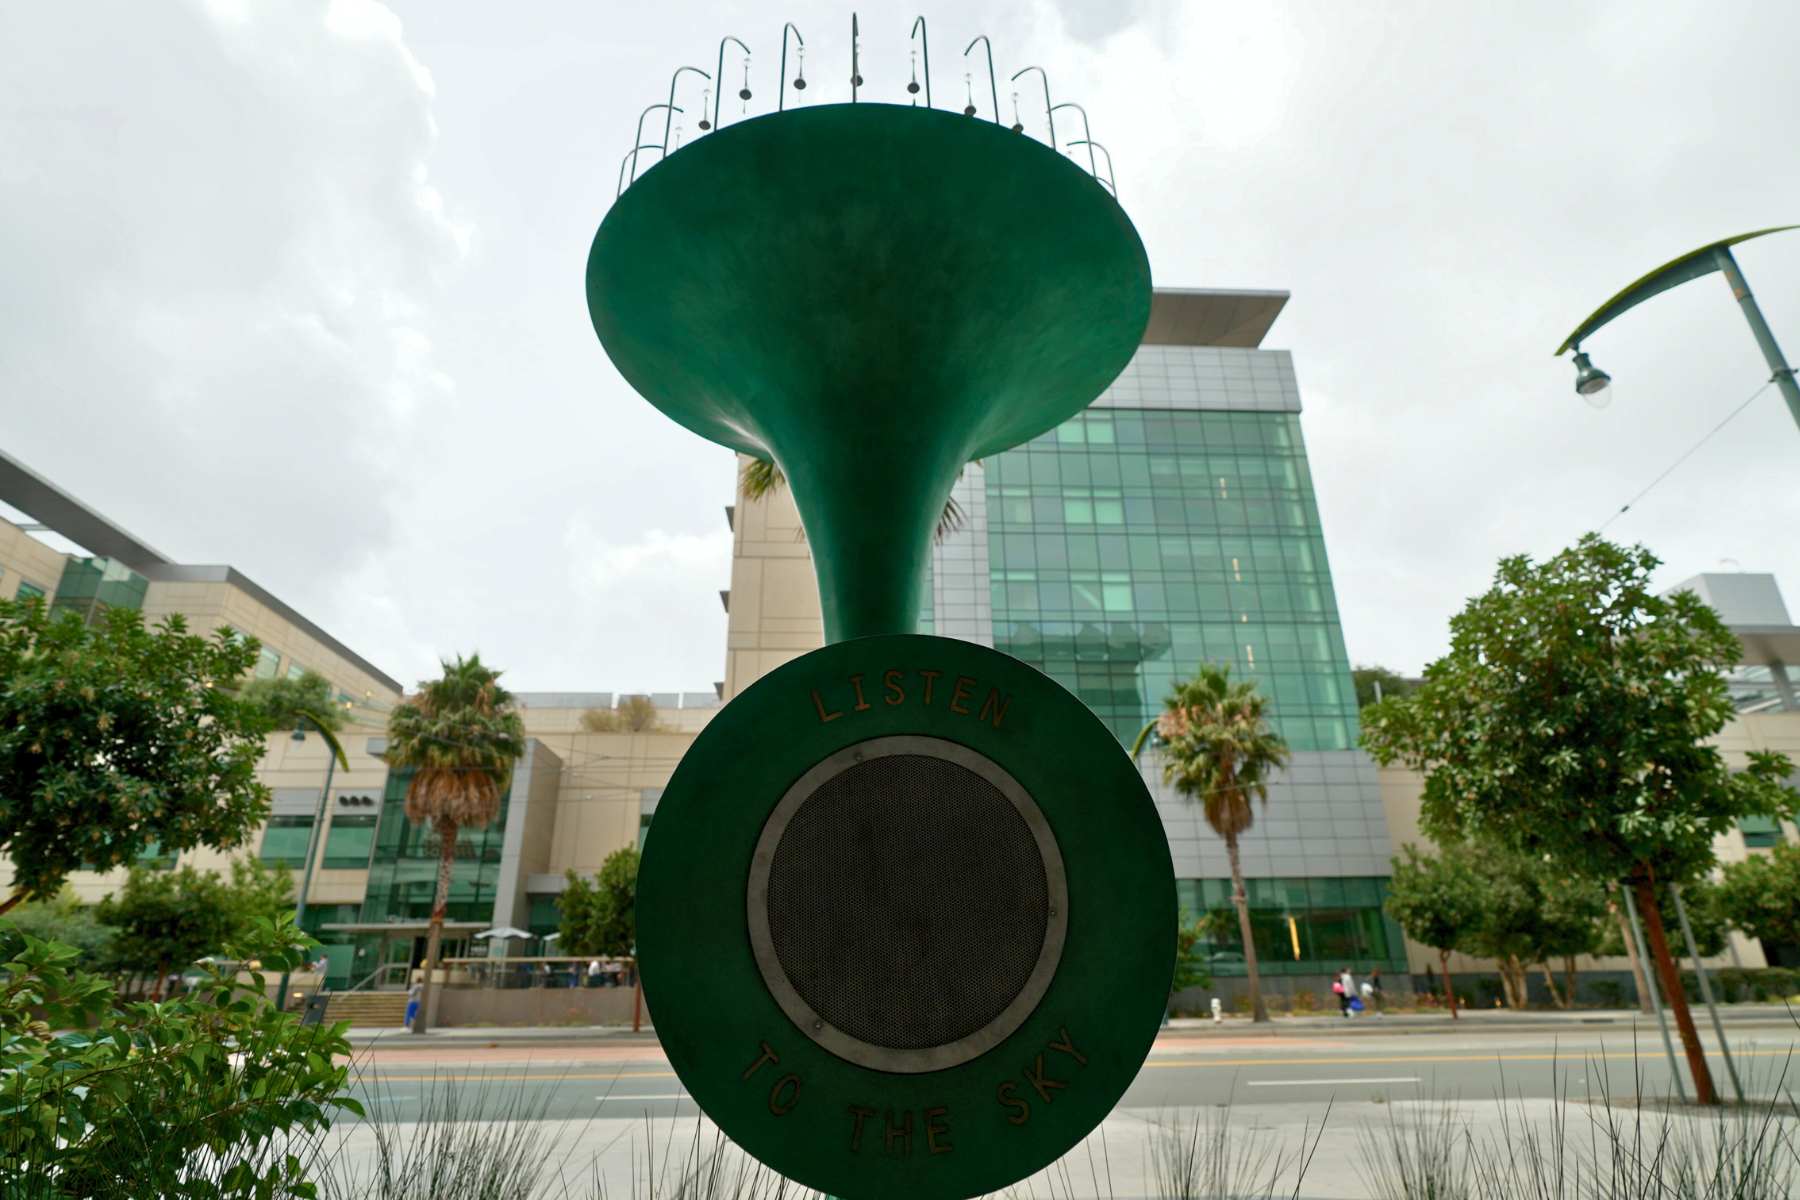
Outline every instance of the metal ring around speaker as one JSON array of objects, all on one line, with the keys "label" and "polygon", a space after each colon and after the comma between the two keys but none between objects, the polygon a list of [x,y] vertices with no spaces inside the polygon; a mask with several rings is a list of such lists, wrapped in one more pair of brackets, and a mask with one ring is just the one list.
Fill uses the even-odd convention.
[{"label": "metal ring around speaker", "polygon": [[[1068,929],[1068,897],[1063,858],[1041,809],[1012,775],[978,751],[942,738],[910,735],[877,737],[841,749],[811,767],[784,794],[771,813],[756,844],[750,866],[746,910],[749,938],[760,974],[780,1008],[806,1037],[848,1062],[884,1072],[914,1074],[941,1070],[972,1060],[1004,1040],[1032,1013],[1055,977]],[[966,772],[968,786],[1005,799],[1023,826],[1013,836],[1012,855],[999,857],[1016,869],[1022,861],[1042,867],[1041,882],[1028,870],[1020,880],[1021,912],[1009,913],[1012,944],[997,946],[996,958],[1020,964],[1011,974],[998,977],[1005,994],[990,993],[992,1016],[974,1029],[939,1030],[948,1039],[931,1044],[889,1045],[870,1040],[867,1021],[845,1020],[842,1005],[809,1002],[782,961],[796,934],[780,934],[771,920],[771,880],[791,893],[794,865],[781,866],[785,836],[804,827],[803,808],[822,793],[841,802],[868,792],[845,778],[885,759],[897,761],[886,775],[909,770],[908,761],[923,760],[927,776],[951,782]],[[1034,958],[1018,937],[1032,938],[1040,907],[1042,939]],[[1008,879],[983,879],[990,904]],[[819,1010],[824,1006],[839,1009],[836,1022]],[[892,911],[891,902],[870,906],[875,913]],[[997,936],[991,927],[971,929],[971,934]],[[831,980],[853,990],[856,980]],[[828,897],[808,896],[815,908]],[[843,1024],[863,1024],[861,1031],[846,1030]],[[820,1002],[816,979],[809,988]],[[1036,856],[1020,853],[1028,845]],[[932,1026],[922,1026],[928,1041]]]}]

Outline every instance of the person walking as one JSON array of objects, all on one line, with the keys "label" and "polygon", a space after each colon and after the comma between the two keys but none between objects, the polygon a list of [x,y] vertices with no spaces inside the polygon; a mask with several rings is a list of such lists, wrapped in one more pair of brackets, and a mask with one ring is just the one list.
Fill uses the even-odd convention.
[{"label": "person walking", "polygon": [[1353,1003],[1357,995],[1356,983],[1349,966],[1344,966],[1337,981],[1341,989],[1341,1002],[1343,1014],[1346,1018],[1353,1018],[1355,1014]]},{"label": "person walking", "polygon": [[415,978],[409,986],[407,994],[407,1002],[404,1018],[404,1027],[410,1030],[418,1013],[423,991],[423,981]]},{"label": "person walking", "polygon": [[1366,1007],[1377,1016],[1385,1016],[1384,998],[1380,978],[1380,967],[1374,967],[1362,985],[1362,993]]},{"label": "person walking", "polygon": [[1344,989],[1341,975],[1332,979],[1331,990],[1337,999],[1340,1007],[1340,1017],[1349,1017],[1348,997]]},{"label": "person walking", "polygon": [[596,988],[602,985],[602,966],[597,958],[590,961],[587,968],[587,987]]}]

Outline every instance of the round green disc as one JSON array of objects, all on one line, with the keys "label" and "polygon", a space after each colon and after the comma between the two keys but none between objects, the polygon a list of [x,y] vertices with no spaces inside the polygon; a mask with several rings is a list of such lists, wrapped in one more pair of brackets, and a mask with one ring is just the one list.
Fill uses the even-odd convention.
[{"label": "round green disc", "polygon": [[731,1139],[767,1165],[811,1188],[857,1200],[955,1200],[1011,1185],[1068,1152],[1108,1114],[1139,1070],[1159,1027],[1173,971],[1176,907],[1170,852],[1146,787],[1116,738],[1077,698],[1036,670],[989,648],[936,636],[896,635],[856,639],[817,650],[768,674],[718,714],[684,757],[659,802],[638,880],[638,940],[647,1002],[670,1061],[691,1096]]}]

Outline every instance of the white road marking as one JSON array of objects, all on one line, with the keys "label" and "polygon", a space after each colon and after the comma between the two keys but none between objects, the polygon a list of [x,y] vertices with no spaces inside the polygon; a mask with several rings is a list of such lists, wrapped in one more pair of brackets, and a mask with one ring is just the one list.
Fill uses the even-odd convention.
[{"label": "white road marking", "polygon": [[1246,1087],[1319,1086],[1343,1084],[1386,1084],[1419,1083],[1423,1081],[1419,1077],[1366,1077],[1362,1078],[1335,1078],[1323,1079],[1246,1081]]}]

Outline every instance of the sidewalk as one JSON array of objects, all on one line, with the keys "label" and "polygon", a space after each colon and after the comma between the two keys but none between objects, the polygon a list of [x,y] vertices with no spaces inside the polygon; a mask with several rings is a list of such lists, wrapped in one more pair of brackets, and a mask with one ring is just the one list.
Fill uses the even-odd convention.
[{"label": "sidewalk", "polygon": [[[1518,1011],[1503,1009],[1464,1009],[1458,1021],[1441,1011],[1364,1015],[1348,1020],[1334,1013],[1303,1016],[1278,1016],[1266,1026],[1255,1026],[1247,1017],[1232,1015],[1216,1026],[1210,1018],[1173,1019],[1159,1037],[1159,1043],[1199,1041],[1214,1035],[1241,1035],[1252,1032],[1261,1037],[1309,1037],[1483,1032],[1488,1030],[1559,1029],[1604,1026],[1654,1028],[1655,1020],[1635,1009]],[[628,1027],[598,1026],[483,1027],[440,1027],[416,1038],[401,1027],[353,1028],[347,1033],[353,1046],[361,1048],[379,1043],[384,1049],[453,1045],[530,1045],[542,1047],[596,1045],[657,1047],[659,1041],[651,1027],[634,1034]],[[1800,1029],[1800,1012],[1778,1004],[1737,1004],[1719,1008],[1720,1021],[1729,1026],[1768,1025]],[[1703,1008],[1696,1008],[1696,1021],[1704,1031],[1711,1027]]]}]

